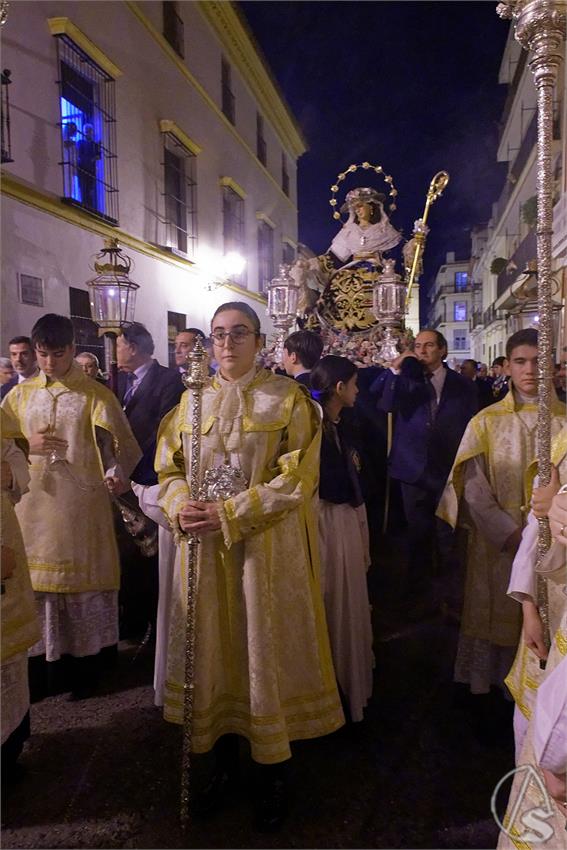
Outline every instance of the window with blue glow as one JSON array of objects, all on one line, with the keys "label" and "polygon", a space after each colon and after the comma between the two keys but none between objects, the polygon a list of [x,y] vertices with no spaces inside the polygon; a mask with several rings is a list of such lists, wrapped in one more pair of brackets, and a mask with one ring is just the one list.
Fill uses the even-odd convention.
[{"label": "window with blue glow", "polygon": [[468,272],[455,272],[455,287],[456,291],[462,291],[466,290],[468,283]]},{"label": "window with blue glow", "polygon": [[63,183],[63,197],[65,201],[76,205],[113,223],[118,223],[118,200],[116,154],[116,131],[114,93],[114,80],[66,36],[58,37],[60,122],[61,132]]}]

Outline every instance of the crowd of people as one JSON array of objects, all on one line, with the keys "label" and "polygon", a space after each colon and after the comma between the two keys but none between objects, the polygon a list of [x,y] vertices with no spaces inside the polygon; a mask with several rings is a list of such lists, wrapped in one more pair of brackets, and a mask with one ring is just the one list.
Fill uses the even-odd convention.
[{"label": "crowd of people", "polygon": [[[72,700],[95,696],[123,638],[155,635],[154,699],[168,722],[183,724],[189,537],[200,537],[196,585],[193,753],[215,752],[211,780],[194,796],[194,813],[209,816],[219,810],[238,783],[242,739],[248,740],[257,775],[257,828],[277,830],[288,812],[286,765],[293,740],[315,738],[362,720],[374,687],[373,621],[366,575],[392,522],[402,529],[398,569],[400,609],[415,619],[437,611],[461,624],[453,678],[472,693],[482,715],[494,690],[515,706],[514,727],[517,757],[539,766],[554,806],[553,816],[564,829],[567,756],[567,678],[564,658],[567,651],[566,557],[567,547],[567,437],[564,396],[553,400],[554,472],[550,485],[539,488],[535,475],[538,380],[538,335],[532,328],[512,334],[490,377],[468,359],[458,372],[446,367],[447,343],[439,331],[426,329],[388,366],[359,369],[346,357],[323,355],[323,339],[311,330],[294,331],[285,341],[282,369],[265,369],[262,362],[259,316],[244,302],[227,302],[214,311],[209,333],[190,327],[177,334],[174,369],[158,364],[150,332],[138,322],[124,328],[117,342],[119,377],[116,395],[107,385],[95,354],[76,352],[71,319],[50,313],[40,318],[28,336],[12,338],[2,374],[2,772],[10,783],[30,728],[30,703],[67,690]],[[197,337],[209,353],[209,379],[203,391],[199,462],[209,491],[191,492],[192,406],[182,378]],[[544,613],[538,591],[538,521],[549,515],[554,542],[545,565],[548,604]],[[122,520],[126,507],[139,521],[127,529]],[[561,395],[564,367],[555,385]]]}]

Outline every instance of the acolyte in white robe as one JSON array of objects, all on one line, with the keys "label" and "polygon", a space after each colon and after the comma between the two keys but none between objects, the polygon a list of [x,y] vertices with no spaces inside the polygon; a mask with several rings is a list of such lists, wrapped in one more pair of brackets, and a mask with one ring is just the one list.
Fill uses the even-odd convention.
[{"label": "acolyte in white robe", "polygon": [[79,657],[95,654],[118,641],[118,590],[120,583],[119,563],[110,499],[103,480],[105,476],[113,474],[125,481],[142,454],[118,401],[110,390],[85,375],[75,363],[64,377],[50,381],[43,372],[19,384],[4,399],[2,407],[17,420],[26,438],[47,426],[58,436],[68,441],[64,462],[52,464],[43,456],[31,455],[29,492],[22,498],[16,510],[22,531],[42,634],[42,639],[30,649],[30,655],[45,655],[48,661],[58,660],[64,653]]}]

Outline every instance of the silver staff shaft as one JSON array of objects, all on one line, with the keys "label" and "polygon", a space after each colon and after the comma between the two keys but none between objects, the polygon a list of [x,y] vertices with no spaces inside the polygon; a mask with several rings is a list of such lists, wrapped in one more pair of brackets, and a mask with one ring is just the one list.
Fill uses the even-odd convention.
[{"label": "silver staff shaft", "polygon": [[[553,350],[552,254],[553,214],[553,100],[557,77],[562,63],[567,24],[567,2],[563,0],[504,0],[496,10],[501,17],[513,19],[516,39],[530,54],[529,62],[537,93],[538,138],[537,143],[537,256],[538,278],[538,360],[539,380],[537,437],[538,473],[541,486],[546,486],[551,480],[551,440],[552,400],[551,359]],[[551,642],[547,580],[538,573],[537,588],[537,603],[544,630],[544,640],[548,648]],[[539,520],[537,572],[550,545],[551,536],[547,517]]]},{"label": "silver staff shaft", "polygon": [[[189,809],[191,794],[191,759],[194,700],[196,596],[198,561],[200,541],[197,535],[187,534],[187,607],[185,637],[185,658],[181,792],[180,818],[183,830],[189,826]],[[197,337],[193,349],[188,355],[188,370],[182,379],[191,394],[191,445],[189,478],[191,497],[196,500],[200,497],[201,462],[202,393],[207,380],[207,357],[199,337]]]}]

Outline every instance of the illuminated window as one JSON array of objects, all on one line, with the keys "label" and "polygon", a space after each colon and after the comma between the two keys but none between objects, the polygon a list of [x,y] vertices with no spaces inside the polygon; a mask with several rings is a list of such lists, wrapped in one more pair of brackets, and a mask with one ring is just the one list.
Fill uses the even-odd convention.
[{"label": "illuminated window", "polygon": [[454,307],[454,321],[467,321],[467,306],[466,302],[455,302]]},{"label": "illuminated window", "polygon": [[115,100],[115,81],[65,35],[57,36],[58,52],[63,182],[63,199],[67,202],[80,206],[114,224],[118,224],[118,205]]},{"label": "illuminated window", "polygon": [[455,290],[458,292],[466,290],[468,285],[468,272],[455,272]]}]

